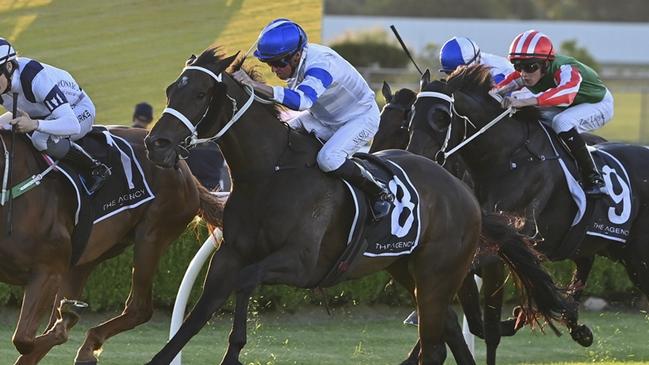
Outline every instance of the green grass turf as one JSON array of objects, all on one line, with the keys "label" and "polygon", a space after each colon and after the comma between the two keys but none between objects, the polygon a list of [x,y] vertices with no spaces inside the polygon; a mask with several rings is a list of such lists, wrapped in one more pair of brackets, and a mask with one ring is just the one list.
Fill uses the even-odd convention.
[{"label": "green grass turf", "polygon": [[[309,35],[311,41],[319,41],[322,3],[316,0],[292,0],[274,1],[252,0],[186,0],[182,1],[132,0],[66,0],[62,1],[40,0],[0,0],[0,37],[8,38],[22,55],[68,70],[89,94],[97,107],[97,119],[99,124],[130,124],[134,104],[148,100],[154,107],[154,114],[158,116],[165,104],[165,87],[176,78],[190,54],[198,53],[214,43],[220,45],[228,55],[238,51],[246,52],[256,39],[262,27],[275,17],[288,17],[302,24]],[[264,67],[265,75],[270,76],[268,68]]]},{"label": "green grass turf", "polygon": [[[249,338],[240,358],[244,364],[275,365],[301,364],[308,365],[334,365],[347,364],[370,365],[399,364],[416,340],[415,327],[401,325],[401,321],[409,312],[409,308],[365,307],[363,308],[337,309],[333,317],[328,317],[322,308],[307,309],[294,314],[268,314],[252,317],[248,324]],[[524,329],[512,338],[503,338],[499,351],[498,364],[516,364],[640,364],[649,362],[649,349],[646,345],[649,334],[649,317],[645,312],[626,312],[582,313],[583,320],[594,330],[595,342],[591,348],[581,348],[566,334],[560,337]],[[166,343],[169,317],[158,313],[151,322],[118,336],[108,341],[101,356],[101,365],[116,365],[143,364]],[[229,314],[217,317],[188,344],[183,353],[183,364],[218,364],[225,351],[231,320]],[[56,348],[42,361],[43,365],[70,364],[88,326],[106,319],[108,315],[86,315],[73,331],[69,343]],[[16,353],[9,340],[17,312],[7,312],[0,317],[0,363],[9,364],[14,360]],[[484,363],[484,344],[477,341],[477,362]],[[449,364],[454,364],[449,353]]]}]

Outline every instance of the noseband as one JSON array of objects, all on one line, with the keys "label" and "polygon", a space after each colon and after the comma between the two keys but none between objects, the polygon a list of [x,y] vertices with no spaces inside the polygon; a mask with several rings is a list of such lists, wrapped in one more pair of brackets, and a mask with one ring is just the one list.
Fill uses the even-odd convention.
[{"label": "noseband", "polygon": [[[417,99],[425,97],[430,97],[443,100],[449,104],[448,109],[446,111],[450,117],[450,121],[443,144],[440,149],[435,155],[435,161],[439,164],[443,166],[449,156],[456,152],[493,126],[505,117],[513,115],[516,111],[514,108],[510,107],[476,132],[470,136],[467,136],[468,125],[471,125],[474,129],[478,129],[472,121],[467,117],[458,113],[454,105],[455,100],[452,94],[451,96],[439,92],[423,91],[417,95]],[[455,115],[464,120],[465,126],[465,133],[461,142],[449,151],[447,149],[451,134],[454,117]]]},{"label": "noseband", "polygon": [[[237,106],[237,101],[226,93],[226,96],[232,101],[232,116],[228,122],[213,136],[205,138],[198,138],[197,131],[198,127],[210,110],[211,100],[208,104],[206,111],[198,122],[194,124],[184,114],[177,110],[169,107],[165,108],[162,113],[172,115],[180,121],[189,129],[190,135],[178,145],[185,152],[181,157],[186,158],[190,149],[199,144],[211,141],[215,141],[225,134],[225,132],[233,126],[235,122],[239,120],[250,107],[255,99],[255,95],[254,90],[251,86],[243,85],[244,89],[250,96],[240,109]],[[207,74],[211,77],[218,83],[222,83],[222,74],[216,74],[206,68],[198,66],[186,66],[181,73],[181,74],[188,70],[197,70]]]}]

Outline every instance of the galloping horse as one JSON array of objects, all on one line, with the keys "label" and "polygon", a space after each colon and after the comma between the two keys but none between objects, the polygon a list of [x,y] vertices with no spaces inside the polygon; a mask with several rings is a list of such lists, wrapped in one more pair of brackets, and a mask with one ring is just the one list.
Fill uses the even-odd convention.
[{"label": "galloping horse", "polygon": [[[236,293],[235,313],[228,349],[221,363],[227,365],[241,364],[239,355],[246,342],[246,321],[249,298],[255,287],[261,284],[285,284],[306,288],[318,287],[345,248],[353,214],[353,205],[344,183],[321,172],[315,165],[315,158],[320,146],[315,138],[292,130],[278,120],[278,109],[255,101],[254,91],[236,83],[226,71],[237,55],[225,58],[217,54],[216,49],[208,49],[195,59],[191,58],[177,80],[166,89],[168,107],[145,141],[149,158],[161,167],[171,167],[193,144],[207,140],[217,140],[231,169],[233,188],[224,210],[224,240],[219,250],[213,255],[199,300],[177,333],[152,360],[149,364],[168,364],[190,339],[224,303],[232,292]],[[442,364],[446,355],[442,340],[446,314],[450,300],[466,275],[477,246],[482,224],[490,241],[503,243],[500,252],[515,268],[543,316],[556,318],[557,311],[567,306],[546,273],[541,270],[534,254],[519,236],[509,230],[507,226],[489,216],[483,220],[477,201],[466,187],[442,168],[429,160],[403,151],[390,151],[379,155],[396,163],[405,171],[418,189],[421,205],[421,244],[410,256],[360,258],[352,265],[344,278],[353,279],[380,270],[386,270],[415,297],[420,318],[419,342],[404,364]]]},{"label": "galloping horse", "polygon": [[[71,267],[72,246],[71,242],[76,206],[75,191],[62,174],[52,173],[44,177],[40,186],[15,199],[13,203],[13,231],[10,236],[4,235],[0,241],[0,280],[7,283],[24,286],[24,295],[19,319],[13,338],[13,343],[21,354],[16,364],[36,364],[54,346],[67,342],[69,329],[79,320],[71,305],[61,299],[80,299],[84,285],[93,269],[99,263],[120,253],[134,243],[134,257],[131,290],[124,310],[120,315],[89,330],[76,358],[76,364],[97,364],[93,352],[100,349],[108,338],[148,321],[152,314],[152,283],[159,259],[170,243],[181,234],[190,220],[199,212],[212,224],[220,225],[222,211],[218,201],[194,179],[184,161],[174,169],[159,169],[146,159],[144,145],[145,131],[126,128],[115,128],[110,131],[129,142],[141,162],[142,169],[156,198],[137,207],[112,216],[94,225],[86,247],[76,264]],[[23,181],[41,172],[45,161],[26,138],[15,138],[14,181]],[[51,310],[52,316],[44,334],[36,337],[40,319]],[[0,136],[6,144],[5,152],[12,147],[5,133]],[[2,210],[3,216],[7,214],[6,205]]]},{"label": "galloping horse", "polygon": [[[421,90],[414,105],[416,110],[411,123],[411,140],[407,150],[433,158],[452,149],[481,130],[481,135],[463,146],[458,152],[466,163],[476,184],[476,194],[484,209],[495,209],[518,214],[526,218],[541,239],[537,247],[552,259],[559,248],[577,212],[559,164],[553,157],[555,153],[544,128],[537,122],[540,118],[538,110],[531,108],[522,109],[512,117],[507,115],[500,106],[488,93],[491,87],[491,78],[487,68],[478,65],[460,68],[445,83],[438,81],[431,82],[427,73],[422,77]],[[589,235],[569,258],[575,262],[576,270],[571,283],[571,295],[578,300],[585,284],[596,253],[623,262],[631,279],[645,294],[649,293],[649,268],[645,265],[649,257],[649,231],[643,223],[649,219],[647,204],[649,197],[648,173],[644,162],[649,156],[649,150],[643,147],[623,144],[607,143],[597,146],[624,163],[628,170],[639,212],[633,224],[626,244],[622,245]],[[573,339],[586,347],[592,342],[592,334],[587,327],[577,324],[576,310],[566,317]],[[492,338],[493,358],[488,356],[489,364],[495,363],[495,347],[500,341]],[[485,126],[501,114],[502,120],[484,130]],[[495,282],[502,282],[502,275],[483,278]],[[524,162],[515,164],[511,161]]]}]

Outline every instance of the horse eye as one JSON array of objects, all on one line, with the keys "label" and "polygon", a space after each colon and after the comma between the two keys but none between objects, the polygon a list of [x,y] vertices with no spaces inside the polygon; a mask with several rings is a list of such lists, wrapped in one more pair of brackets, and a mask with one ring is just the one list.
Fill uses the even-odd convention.
[{"label": "horse eye", "polygon": [[205,92],[199,92],[198,94],[198,98],[201,99],[205,98],[206,94]]}]

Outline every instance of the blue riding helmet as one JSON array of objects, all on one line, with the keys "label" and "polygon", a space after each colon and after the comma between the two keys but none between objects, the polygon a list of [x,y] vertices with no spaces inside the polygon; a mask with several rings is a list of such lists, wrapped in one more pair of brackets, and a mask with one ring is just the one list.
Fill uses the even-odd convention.
[{"label": "blue riding helmet", "polygon": [[261,62],[280,59],[301,50],[307,43],[307,36],[303,29],[297,24],[289,19],[279,18],[268,24],[262,31],[254,54]]},{"label": "blue riding helmet", "polygon": [[479,59],[480,55],[480,50],[477,44],[468,38],[462,37],[454,37],[446,42],[442,47],[440,51],[440,62],[442,67],[439,71],[445,73],[451,73],[458,67],[462,65],[468,65]]}]

